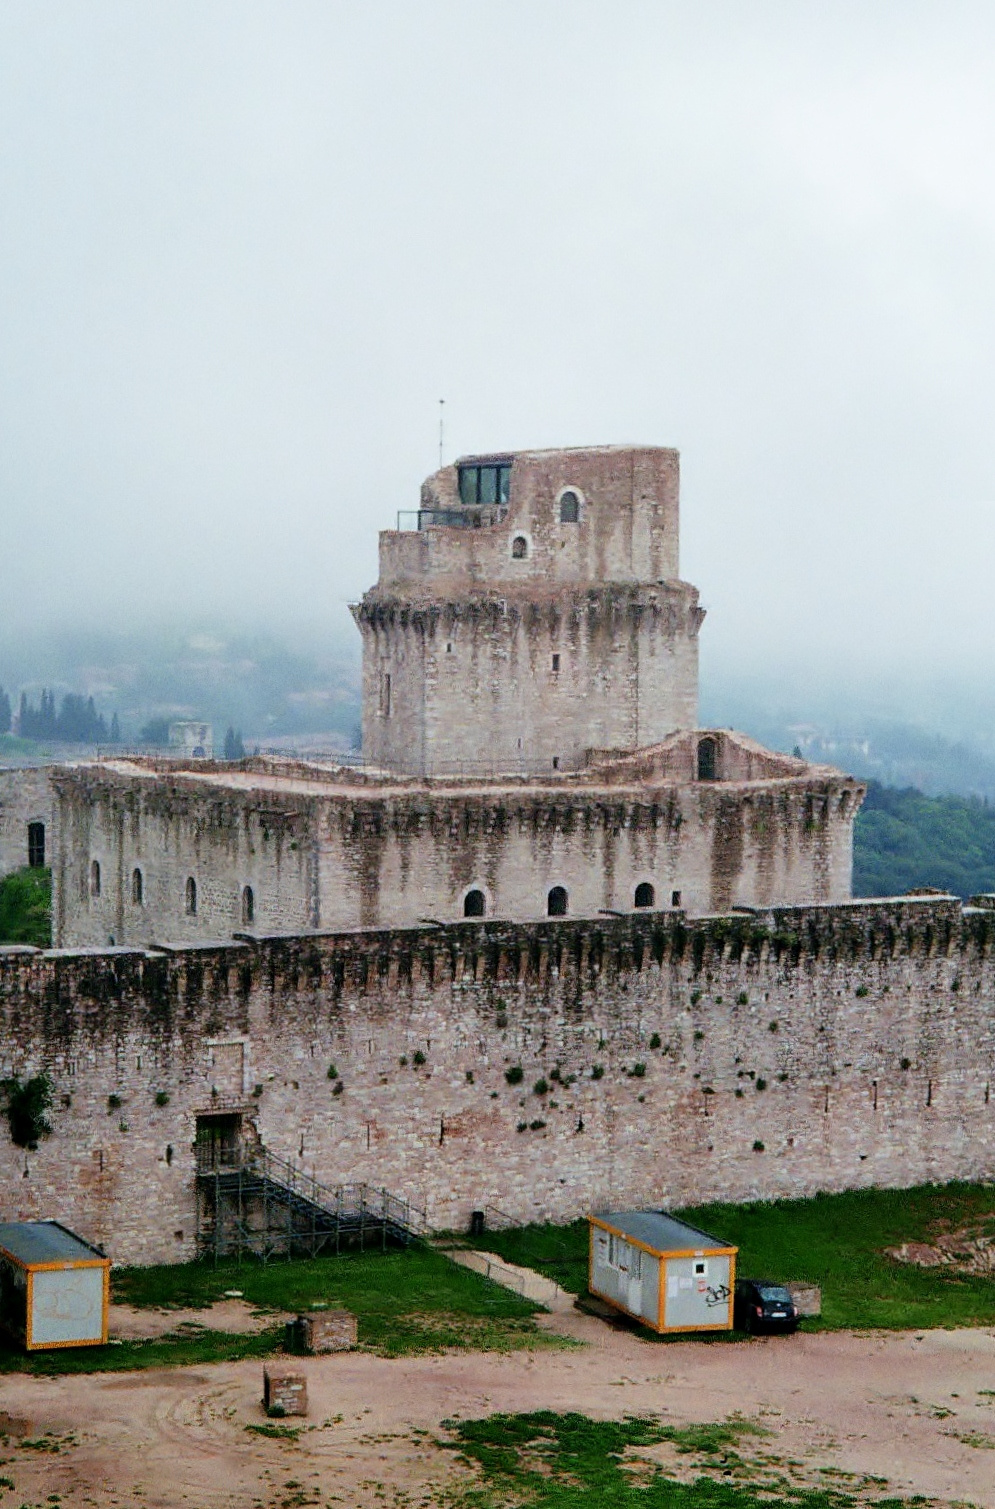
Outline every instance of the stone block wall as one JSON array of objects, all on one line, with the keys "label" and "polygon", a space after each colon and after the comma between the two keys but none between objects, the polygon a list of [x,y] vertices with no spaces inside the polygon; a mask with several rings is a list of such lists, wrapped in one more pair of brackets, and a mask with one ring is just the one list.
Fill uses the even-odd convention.
[{"label": "stone block wall", "polygon": [[0,769],[0,877],[28,865],[28,824],[37,820],[45,824],[46,864],[52,864],[54,837],[54,799],[47,767]]},{"label": "stone block wall", "polygon": [[[60,858],[55,877],[55,942],[60,946],[140,945],[208,941],[245,932],[268,933],[397,925],[460,918],[470,889],[484,892],[487,916],[526,920],[545,916],[551,887],[566,889],[570,916],[633,910],[638,885],[651,884],[656,908],[674,906],[701,913],[748,905],[841,901],[850,894],[852,822],[862,788],[833,772],[799,765],[803,775],[750,783],[718,781],[656,787],[562,782],[368,787],[312,778],[268,787],[249,773],[219,774],[216,782],[180,771],[159,780],[137,767],[130,775],[104,765],[57,772]],[[186,910],[186,884],[194,879],[198,911]],[[243,914],[245,887],[252,889],[253,920]],[[733,759],[731,737],[720,736],[722,759]],[[100,895],[93,894],[93,861],[100,865]],[[135,870],[141,875],[141,903],[135,900]]]},{"label": "stone block wall", "polygon": [[673,583],[642,588],[612,586],[537,600],[518,595],[480,597],[432,605],[377,598],[356,610],[364,638],[363,685],[363,758],[392,770],[432,775],[488,770],[536,772],[579,768],[591,746],[630,749],[658,742],[677,730],[697,725],[698,632],[703,616],[694,587]]},{"label": "stone block wall", "polygon": [[662,915],[524,924],[486,922],[205,946],[166,953],[116,951],[79,955],[0,951],[0,1075],[49,1073],[53,1086],[52,1132],[33,1152],[14,1147],[0,1122],[0,1174],[8,1218],[54,1216],[106,1247],[116,1261],[169,1261],[193,1254],[196,1219],[193,1147],[197,1115],[235,1106],[267,1147],[327,1184],[367,1181],[421,1205],[437,1227],[463,1227],[471,1211],[493,1205],[517,1219],[568,1219],[600,1206],[801,1195],[820,1190],[992,1176],[995,1171],[995,913],[930,898],[689,920]]}]

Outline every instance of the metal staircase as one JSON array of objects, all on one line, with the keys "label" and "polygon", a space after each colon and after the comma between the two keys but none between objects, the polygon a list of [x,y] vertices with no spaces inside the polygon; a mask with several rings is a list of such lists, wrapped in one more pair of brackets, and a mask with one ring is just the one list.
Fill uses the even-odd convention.
[{"label": "metal staircase", "polygon": [[358,1183],[330,1188],[259,1145],[231,1145],[205,1144],[197,1146],[197,1243],[199,1256],[221,1258],[252,1256],[265,1261],[272,1257],[311,1256],[348,1247],[407,1245],[430,1234],[425,1212],[385,1190]]}]

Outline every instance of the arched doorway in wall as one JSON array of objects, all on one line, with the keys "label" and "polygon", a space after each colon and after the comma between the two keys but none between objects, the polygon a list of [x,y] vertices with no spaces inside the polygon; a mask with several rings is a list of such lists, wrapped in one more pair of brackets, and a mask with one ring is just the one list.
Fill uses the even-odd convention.
[{"label": "arched doorway in wall", "polygon": [[655,888],[650,882],[641,882],[636,886],[634,896],[634,906],[638,909],[652,908],[655,903]]},{"label": "arched doorway in wall", "polygon": [[717,777],[717,742],[712,736],[707,736],[699,740],[697,748],[697,780],[702,781],[714,781]]},{"label": "arched doorway in wall", "polygon": [[486,898],[484,892],[477,887],[467,892],[463,904],[463,917],[483,917],[486,913]]},{"label": "arched doorway in wall", "polygon": [[551,888],[547,897],[547,916],[566,916],[568,908],[568,891],[563,887],[558,885]]}]

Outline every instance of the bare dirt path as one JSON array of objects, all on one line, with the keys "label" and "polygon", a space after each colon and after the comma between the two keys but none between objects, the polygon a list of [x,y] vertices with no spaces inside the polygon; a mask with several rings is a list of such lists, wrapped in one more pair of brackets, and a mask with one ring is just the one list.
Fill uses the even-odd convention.
[{"label": "bare dirt path", "polygon": [[736,1344],[713,1342],[652,1343],[580,1315],[556,1315],[543,1321],[588,1343],[572,1350],[453,1355],[386,1360],[359,1353],[295,1361],[307,1374],[311,1408],[306,1430],[294,1441],[272,1439],[246,1428],[264,1424],[260,1403],[262,1366],[258,1361],[142,1373],[41,1379],[9,1375],[0,1382],[0,1408],[30,1440],[51,1431],[61,1448],[49,1452],[8,1440],[0,1473],[15,1482],[10,1504],[37,1503],[56,1493],[64,1506],[195,1506],[199,1509],[339,1503],[347,1505],[435,1504],[439,1486],[461,1470],[431,1440],[444,1418],[540,1408],[572,1409],[607,1418],[647,1411],[675,1422],[720,1420],[737,1411],[757,1418],[773,1433],[761,1449],[835,1471],[886,1477],[889,1493],[916,1493],[995,1509],[995,1331],[969,1330],[947,1332],[801,1335]]}]

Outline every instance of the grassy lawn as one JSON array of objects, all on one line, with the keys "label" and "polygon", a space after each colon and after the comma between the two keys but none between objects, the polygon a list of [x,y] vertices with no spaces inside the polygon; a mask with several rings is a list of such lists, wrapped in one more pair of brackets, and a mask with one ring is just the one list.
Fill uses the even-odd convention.
[{"label": "grassy lawn", "polygon": [[[740,1247],[739,1275],[814,1282],[823,1288],[823,1317],[806,1321],[806,1329],[878,1328],[907,1329],[995,1324],[995,1279],[957,1275],[943,1269],[925,1269],[887,1259],[881,1250],[910,1241],[928,1241],[941,1233],[980,1221],[995,1236],[995,1186],[952,1184],[901,1190],[869,1190],[819,1196],[805,1200],[706,1205],[675,1211],[676,1215]],[[474,1243],[550,1275],[571,1292],[582,1293],[587,1285],[587,1223],[578,1222],[566,1227],[536,1226],[488,1234]]]},{"label": "grassy lawn", "polygon": [[16,1372],[42,1376],[139,1370],[268,1356],[282,1346],[283,1327],[274,1327],[255,1335],[233,1335],[208,1329],[190,1328],[156,1340],[113,1343],[107,1346],[60,1349],[27,1354],[5,1341],[0,1342],[0,1374]]},{"label": "grassy lawn", "polygon": [[[856,1509],[857,1505],[875,1504],[876,1509],[902,1509],[927,1503],[922,1498],[901,1499],[883,1496],[887,1484],[881,1479],[840,1472],[828,1487],[804,1464],[756,1451],[740,1452],[745,1439],[768,1434],[753,1422],[734,1418],[723,1423],[674,1428],[651,1419],[593,1420],[582,1415],[541,1412],[448,1422],[449,1444],[474,1471],[476,1483],[450,1500],[461,1509],[495,1509],[527,1504],[532,1509],[710,1509]],[[641,1452],[667,1442],[684,1468],[677,1475]]]},{"label": "grassy lawn", "polygon": [[[350,1253],[307,1261],[279,1261],[218,1266],[206,1262],[113,1270],[112,1298],[139,1308],[207,1308],[229,1290],[239,1290],[250,1305],[263,1312],[298,1312],[316,1305],[347,1308],[357,1315],[360,1347],[387,1356],[455,1349],[500,1350],[558,1343],[535,1328],[532,1318],[539,1307],[459,1266],[430,1248],[414,1247],[404,1250]],[[0,1371],[25,1371],[50,1374],[153,1367],[266,1355],[282,1346],[283,1328],[278,1324],[255,1336],[234,1335],[209,1329],[182,1327],[174,1335],[157,1340],[33,1354],[0,1345]]]}]

